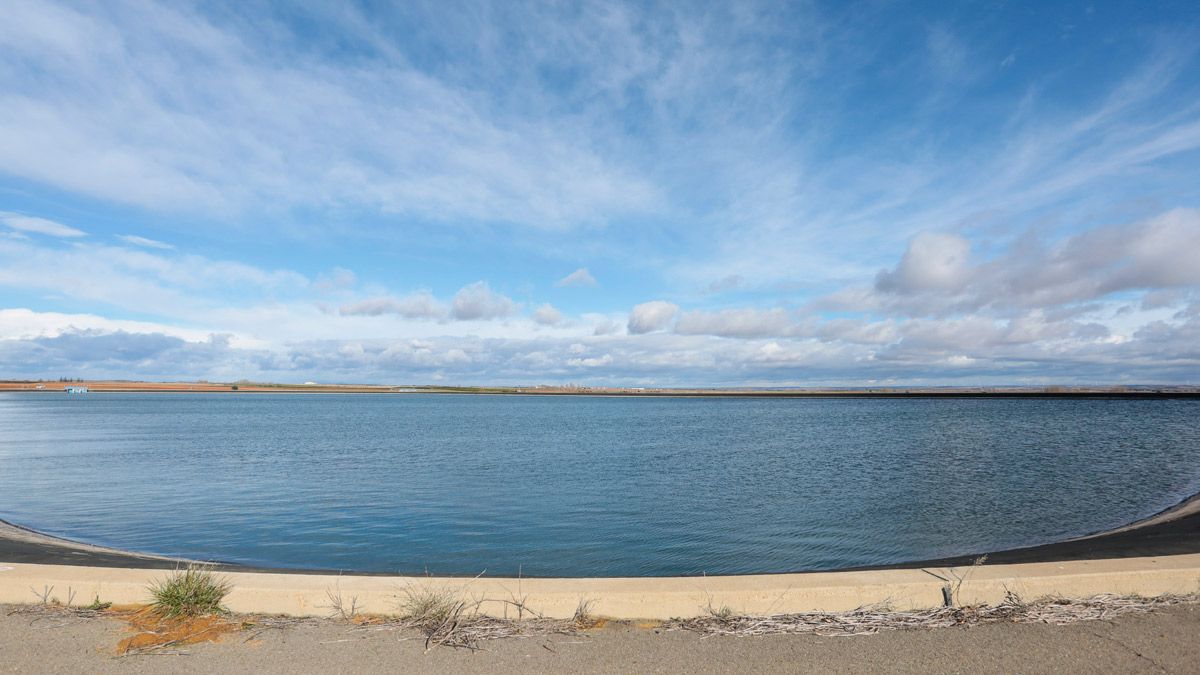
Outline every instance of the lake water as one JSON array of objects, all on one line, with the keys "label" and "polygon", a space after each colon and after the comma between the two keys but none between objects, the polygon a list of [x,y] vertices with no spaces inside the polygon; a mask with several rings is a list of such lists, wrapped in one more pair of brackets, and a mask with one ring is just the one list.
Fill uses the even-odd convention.
[{"label": "lake water", "polygon": [[1164,509],[1200,490],[1200,400],[795,399],[519,397],[436,395],[90,394],[84,395],[0,393],[0,518],[68,538],[144,552],[269,566],[466,575],[601,576],[780,572],[882,564],[1039,544],[1115,527]]}]

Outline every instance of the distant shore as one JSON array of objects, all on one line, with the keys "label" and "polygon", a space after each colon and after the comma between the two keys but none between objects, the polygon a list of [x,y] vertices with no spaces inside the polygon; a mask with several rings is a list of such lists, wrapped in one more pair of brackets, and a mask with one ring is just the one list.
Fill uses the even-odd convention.
[{"label": "distant shore", "polygon": [[[1200,553],[1200,493],[1158,513],[1113,530],[1037,546],[877,566],[831,570],[805,570],[816,572],[969,566],[984,554],[989,565],[1163,556]],[[48,535],[0,519],[0,562],[39,564],[80,565],[98,567],[172,569],[191,561],[92,545]],[[365,576],[389,576],[389,573],[374,573],[349,570],[262,568],[214,561],[215,567],[232,571],[307,574],[324,574],[343,571]],[[793,570],[778,570],[779,574],[798,573]]]},{"label": "distant shore", "polygon": [[661,388],[570,386],[480,386],[324,384],[312,383],[298,384],[245,382],[220,383],[206,382],[148,382],[111,380],[93,381],[11,381],[0,381],[0,392],[64,393],[67,388],[80,388],[99,393],[232,393],[407,394],[452,394],[542,396],[643,397],[800,398],[1051,398],[1136,399],[1200,399],[1200,386],[1083,386],[929,387],[907,387],[899,386],[827,388],[817,387],[793,388]]}]

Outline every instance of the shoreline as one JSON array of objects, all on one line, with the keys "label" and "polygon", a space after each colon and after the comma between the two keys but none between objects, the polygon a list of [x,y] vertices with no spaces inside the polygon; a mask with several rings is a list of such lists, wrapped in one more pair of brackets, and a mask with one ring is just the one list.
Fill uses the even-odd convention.
[{"label": "shoreline", "polygon": [[64,394],[66,386],[81,386],[89,393],[196,394],[415,394],[534,397],[646,398],[847,399],[1027,399],[1200,400],[1200,388],[1188,386],[1075,386],[1031,387],[1009,386],[983,387],[894,386],[874,387],[809,387],[792,389],[697,387],[662,388],[523,386],[477,386],[390,385],[237,383],[139,382],[109,380],[76,382],[0,381],[0,393]]},{"label": "shoreline", "polygon": [[[1056,542],[1026,547],[880,565],[816,570],[767,572],[739,575],[721,575],[732,577],[817,574],[968,566],[985,554],[989,565],[1058,562],[1180,555],[1200,553],[1200,492],[1158,512],[1120,527]],[[285,568],[263,567],[218,561],[198,561],[94,545],[47,534],[0,519],[0,563],[17,563],[47,565],[67,565],[118,568],[173,569],[186,564],[202,563],[223,571],[303,575],[349,574],[368,577],[397,576],[393,573],[312,568]],[[526,579],[603,579],[607,577],[526,577]],[[631,577],[651,579],[696,579],[704,575],[664,577]]]},{"label": "shoreline", "polygon": [[[600,618],[620,620],[666,620],[731,612],[745,616],[846,612],[869,606],[885,606],[894,612],[942,607],[949,597],[959,606],[1002,603],[1014,593],[1030,601],[1048,597],[1087,598],[1099,595],[1195,595],[1200,586],[1200,494],[1157,514],[1105,534],[1087,536],[1055,544],[990,554],[985,565],[975,565],[975,556],[900,564],[886,568],[720,576],[547,578],[543,577],[454,577],[273,569],[218,564],[214,567],[233,588],[224,605],[233,612],[311,617],[328,616],[347,598],[364,615],[393,616],[407,593],[430,593],[472,604],[482,615],[509,619],[515,598],[523,608],[536,608],[536,616],[569,620],[583,603]],[[161,582],[163,573],[183,567],[188,561],[142,555],[63,540],[5,523],[0,526],[0,603],[31,604],[50,595],[52,603],[83,604],[94,598],[122,606],[148,603],[148,587]],[[23,546],[24,555],[12,555]]]},{"label": "shoreline", "polygon": [[854,569],[910,569],[926,567],[953,567],[970,565],[982,556],[987,556],[987,564],[1010,564],[1108,559],[1200,553],[1200,493],[1196,493],[1158,512],[1119,527],[1074,537],[1060,541],[1031,546]]},{"label": "shoreline", "polygon": [[[524,398],[621,398],[644,399],[674,398],[703,399],[719,398],[734,399],[1001,399],[1102,400],[1200,400],[1200,392],[915,392],[862,392],[858,391],[784,392],[759,391],[749,392],[722,391],[706,392],[546,392],[520,391],[381,391],[354,389],[343,390],[321,389],[314,390],[296,389],[242,389],[236,390],[214,389],[99,389],[90,389],[88,394],[134,394],[261,395],[265,394],[286,395],[353,395],[404,396],[423,395],[446,396],[484,396]],[[8,390],[0,389],[0,393],[36,394],[63,394],[58,390]]]}]

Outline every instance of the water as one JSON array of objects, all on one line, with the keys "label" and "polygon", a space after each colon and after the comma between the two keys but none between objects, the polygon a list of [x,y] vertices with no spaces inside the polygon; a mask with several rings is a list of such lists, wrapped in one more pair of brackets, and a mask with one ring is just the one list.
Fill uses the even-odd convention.
[{"label": "water", "polygon": [[0,394],[0,518],[73,539],[146,552],[260,565],[409,573],[568,576],[711,574],[793,571],[891,563],[1045,543],[1123,525],[1169,506],[1200,490],[1200,401],[1104,400],[658,399],[425,395],[93,394],[75,397],[58,394]]}]

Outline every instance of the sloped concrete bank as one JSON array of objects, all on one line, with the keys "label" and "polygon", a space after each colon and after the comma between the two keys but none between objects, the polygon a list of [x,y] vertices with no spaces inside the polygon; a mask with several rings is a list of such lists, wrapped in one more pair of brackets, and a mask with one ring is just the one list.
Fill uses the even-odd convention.
[{"label": "sloped concrete bank", "polygon": [[[480,578],[475,579],[235,572],[220,572],[234,586],[225,603],[234,612],[319,616],[331,614],[339,597],[347,606],[352,599],[362,613],[393,614],[400,611],[408,589],[429,589],[479,603],[480,611],[497,616],[515,616],[513,601],[549,618],[570,618],[581,601],[590,601],[593,614],[616,619],[661,619],[696,616],[725,607],[738,614],[763,615],[802,612],[841,612],[869,605],[886,605],[898,610],[928,608],[943,605],[943,589],[948,582],[958,586],[958,604],[999,603],[1010,590],[1027,599],[1054,596],[1080,598],[1104,593],[1151,595],[1200,592],[1200,554],[1173,556],[965,567],[712,577],[555,579]],[[170,572],[151,569],[0,563],[0,603],[31,603],[51,599],[83,606],[96,599],[117,604],[147,603],[147,586]]]},{"label": "sloped concrete bank", "polygon": [[[1150,595],[1200,593],[1200,494],[1148,518],[1113,531],[1042,546],[989,554],[987,565],[973,566],[974,556],[911,563],[888,568],[787,574],[652,578],[436,578],[259,569],[219,564],[212,567],[234,584],[226,605],[235,612],[320,616],[331,613],[337,597],[367,613],[396,614],[407,591],[419,586],[479,602],[480,610],[498,616],[512,615],[515,600],[549,618],[570,618],[581,601],[590,601],[593,613],[616,619],[659,619],[691,617],[727,607],[735,613],[760,615],[799,612],[838,612],[881,603],[898,610],[940,607],[946,584],[956,585],[959,604],[999,603],[1010,590],[1029,600],[1051,595],[1078,598],[1105,593]],[[187,561],[115,550],[56,538],[0,520],[0,603],[39,603],[43,597],[84,605],[97,599],[118,604],[147,603],[147,586]]]},{"label": "sloped concrete bank", "polygon": [[[1062,541],[1021,548],[998,551],[984,551],[953,557],[904,562],[875,567],[832,571],[861,571],[869,569],[912,569],[930,567],[948,567],[969,565],[982,554],[987,554],[990,564],[999,564],[1153,557],[1200,553],[1200,493],[1155,514],[1118,528]],[[0,519],[0,562],[167,569],[173,569],[181,563],[180,559],[98,546],[53,536]],[[215,568],[233,572],[274,572],[294,574],[319,574],[333,572],[329,570],[295,568],[275,569],[209,561]],[[354,572],[360,576],[387,576],[377,573]]]}]

